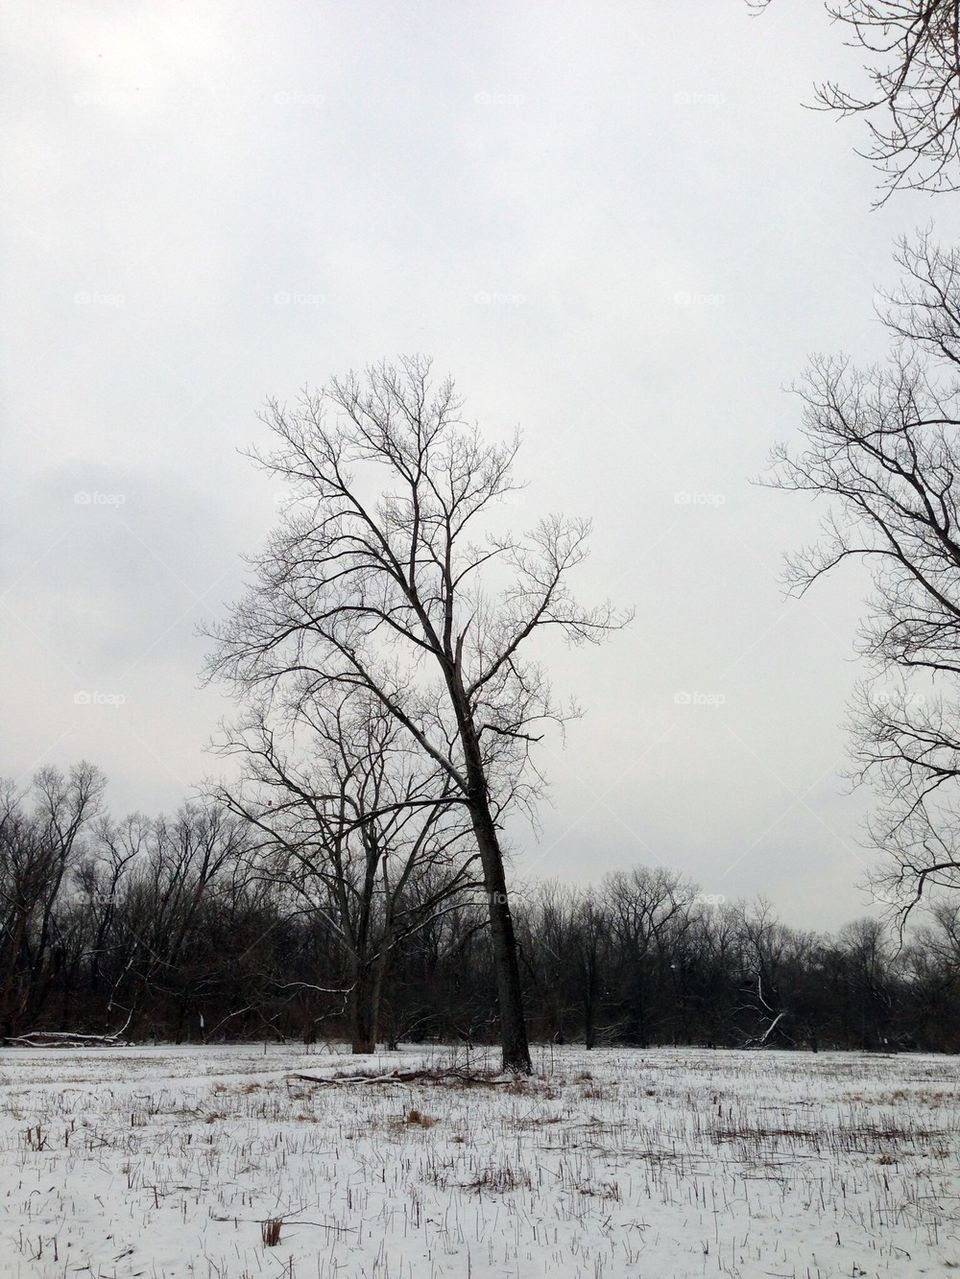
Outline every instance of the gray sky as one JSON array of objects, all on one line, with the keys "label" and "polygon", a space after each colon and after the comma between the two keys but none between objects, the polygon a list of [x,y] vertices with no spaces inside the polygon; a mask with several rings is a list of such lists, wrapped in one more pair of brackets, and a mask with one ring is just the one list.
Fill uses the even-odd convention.
[{"label": "gray sky", "polygon": [[595,517],[596,534],[580,592],[636,605],[635,625],[601,651],[558,652],[551,664],[556,691],[575,694],[588,713],[544,764],[554,784],[540,843],[518,830],[519,866],[578,882],[615,868],[660,861],[694,876],[708,893],[770,897],[790,922],[829,928],[865,911],[857,830],[867,802],[843,783],[845,700],[858,673],[852,647],[864,581],[854,570],[799,602],[784,602],[778,582],[780,553],[814,534],[817,514],[803,500],[750,487],[774,441],[795,435],[799,405],[782,391],[812,351],[843,348],[866,361],[886,348],[872,309],[876,287],[892,283],[892,239],[929,220],[948,237],[950,206],[910,193],[871,213],[874,174],[853,152],[862,128],[802,108],[815,78],[855,75],[858,61],[810,0],[780,0],[759,20],[738,0],[557,4],[39,3],[5,7],[4,452],[2,510],[3,732],[0,774],[27,777],[37,765],[91,758],[107,771],[114,811],[172,809],[217,762],[202,750],[226,705],[196,680],[205,647],[195,630],[241,590],[240,552],[255,550],[275,518],[276,491],[235,452],[264,436],[254,414],[264,398],[401,351],[424,350],[456,378],[469,410],[492,436],[522,426],[521,472],[531,481],[518,521],[555,508]]}]

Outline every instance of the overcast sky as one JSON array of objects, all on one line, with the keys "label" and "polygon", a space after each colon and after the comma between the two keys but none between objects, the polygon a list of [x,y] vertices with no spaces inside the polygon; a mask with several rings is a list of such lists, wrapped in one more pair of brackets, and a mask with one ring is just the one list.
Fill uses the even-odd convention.
[{"label": "overcast sky", "polygon": [[864,583],[855,569],[799,602],[782,599],[780,553],[813,536],[817,516],[806,500],[751,487],[774,441],[796,437],[799,405],[783,390],[817,349],[879,359],[886,345],[873,311],[876,288],[892,284],[891,242],[929,219],[947,237],[950,207],[910,193],[871,213],[875,175],[853,152],[862,129],[803,108],[815,78],[854,75],[859,62],[811,0],[779,0],[759,19],[739,0],[557,4],[43,3],[5,6],[4,450],[2,513],[3,730],[0,774],[27,779],[38,765],[92,759],[108,773],[114,811],[173,809],[218,762],[203,750],[226,707],[218,691],[197,687],[205,644],[196,631],[242,589],[241,552],[256,550],[275,517],[277,493],[236,451],[262,438],[259,404],[384,356],[423,350],[455,377],[469,412],[492,437],[522,427],[521,472],[530,480],[519,522],[556,508],[594,517],[596,534],[579,593],[636,606],[634,626],[600,651],[559,652],[550,662],[555,691],[576,695],[588,714],[542,762],[554,785],[540,840],[516,830],[519,867],[578,883],[638,862],[674,866],[724,897],[767,895],[790,922],[827,929],[866,912],[858,831],[868,800],[844,784],[844,705],[859,671],[853,648]]}]

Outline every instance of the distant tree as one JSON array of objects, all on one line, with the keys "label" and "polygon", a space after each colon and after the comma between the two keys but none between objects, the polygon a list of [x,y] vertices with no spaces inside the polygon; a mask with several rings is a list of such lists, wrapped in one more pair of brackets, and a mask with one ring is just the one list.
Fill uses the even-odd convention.
[{"label": "distant tree", "polygon": [[856,921],[844,927],[839,934],[839,942],[845,953],[852,1005],[859,1023],[859,1046],[865,1049],[875,1049],[887,1046],[893,1033],[892,1019],[893,995],[891,987],[891,959],[886,931],[881,921],[867,918]]},{"label": "distant tree", "polygon": [[349,1006],[353,1052],[370,1053],[376,1049],[386,975],[396,947],[474,884],[475,854],[467,847],[463,807],[454,801],[450,776],[419,751],[380,702],[349,692],[334,704],[317,703],[304,688],[304,698],[291,707],[291,731],[285,732],[266,706],[260,705],[226,736],[222,750],[243,760],[243,777],[237,785],[218,787],[216,797],[257,833],[256,873],[276,885],[306,915],[320,915],[334,933],[348,960],[347,981],[324,992],[343,995]]},{"label": "distant tree", "polygon": [[9,1037],[31,1027],[28,1023],[42,1013],[62,964],[64,918],[58,911],[62,893],[81,857],[84,835],[100,810],[105,781],[98,768],[84,762],[72,768],[67,776],[52,767],[39,771],[25,792],[8,781],[0,790],[0,1036]]},{"label": "distant tree", "polygon": [[905,992],[910,1012],[910,1017],[903,1019],[911,1035],[923,1046],[935,1045],[945,1051],[956,1052],[960,1043],[960,1027],[955,1012],[960,1004],[960,901],[952,896],[932,906],[928,918],[932,921],[914,930],[902,953],[905,978]]},{"label": "distant tree", "polygon": [[541,1037],[561,1043],[571,1034],[573,976],[579,928],[577,895],[556,881],[544,881],[528,894],[520,912],[523,959],[540,1017],[539,1026]]},{"label": "distant tree", "polygon": [[600,1021],[604,1004],[605,987],[610,977],[610,922],[605,904],[599,894],[593,890],[586,890],[575,898],[575,930],[573,946],[573,957],[575,968],[575,993],[581,1009],[584,1043],[588,1050],[596,1046],[601,1028]]},{"label": "distant tree", "polygon": [[644,1046],[649,1042],[658,1021],[673,1021],[675,1013],[674,984],[669,977],[674,947],[689,925],[695,887],[680,874],[662,869],[636,868],[629,872],[614,872],[603,880],[602,893],[611,932],[617,944],[618,972],[617,979],[622,1008],[623,1036],[627,1043]]},{"label": "distant tree", "polygon": [[702,909],[697,914],[692,944],[694,956],[693,969],[688,981],[692,1006],[691,1017],[703,1038],[714,1046],[736,1042],[736,1010],[740,1000],[739,982],[742,964],[742,911],[734,904],[723,902],[714,908]]},{"label": "distant tree", "polygon": [[168,1034],[178,1041],[195,1033],[188,1018],[203,1016],[202,1000],[217,966],[201,944],[208,904],[221,886],[243,876],[249,842],[248,826],[219,804],[207,801],[184,804],[175,817],[133,818],[102,832],[102,849],[109,854],[112,865],[128,856],[113,927],[115,950],[108,1009],[123,1011],[133,1023],[149,1026],[154,1034]]},{"label": "distant tree", "polygon": [[[798,390],[804,402],[802,449],[777,448],[766,482],[783,489],[808,493],[829,503],[819,540],[788,561],[787,578],[797,594],[850,559],[861,561],[870,572],[874,590],[861,631],[861,648],[877,674],[859,688],[853,709],[853,740],[859,778],[874,782],[883,802],[869,839],[890,856],[877,881],[882,895],[899,907],[902,922],[927,890],[936,886],[960,889],[960,454],[960,252],[941,250],[924,234],[914,243],[901,242],[898,258],[906,275],[884,318],[896,341],[883,367],[857,369],[845,358],[816,358]],[[893,685],[877,685],[879,676],[893,677]]]},{"label": "distant tree", "polygon": [[585,558],[589,523],[559,516],[543,520],[525,537],[499,532],[491,518],[518,487],[511,475],[518,442],[490,446],[462,418],[452,382],[431,383],[429,360],[416,357],[333,380],[320,392],[305,392],[294,409],[272,402],[264,418],[276,437],[275,451],[256,460],[290,487],[291,501],[263,553],[254,561],[255,585],[215,633],[217,647],[207,671],[231,684],[240,696],[284,697],[289,682],[318,698],[357,688],[375,699],[419,749],[445,772],[468,814],[482,865],[495,963],[504,1070],[531,1071],[516,941],[509,901],[500,826],[509,806],[534,803],[540,780],[529,755],[546,722],[564,719],[540,667],[526,655],[531,641],[541,630],[557,630],[573,643],[596,642],[625,620],[608,607],[582,609],[569,592],[568,577]]},{"label": "distant tree", "polygon": [[141,816],[132,814],[119,823],[105,813],[94,826],[94,836],[76,871],[76,905],[88,924],[85,952],[87,992],[95,998],[108,986],[111,972],[117,958],[117,928],[128,875],[144,851],[150,827]]},{"label": "distant tree", "polygon": [[764,1047],[794,1043],[793,1033],[798,1011],[790,996],[790,978],[797,972],[793,963],[798,936],[777,919],[769,902],[761,899],[750,907],[742,906],[738,909],[738,923],[740,936],[741,984],[737,1021],[744,1031],[744,1046]]}]

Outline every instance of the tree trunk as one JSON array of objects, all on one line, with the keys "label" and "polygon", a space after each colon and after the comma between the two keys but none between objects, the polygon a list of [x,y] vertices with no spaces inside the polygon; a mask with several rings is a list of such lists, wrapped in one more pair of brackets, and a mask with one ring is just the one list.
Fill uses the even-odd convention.
[{"label": "tree trunk", "polygon": [[594,1048],[596,1041],[595,1019],[596,1011],[596,983],[593,969],[591,968],[586,975],[586,979],[583,989],[583,1003],[585,1047],[589,1050]]},{"label": "tree trunk", "polygon": [[502,1056],[502,1069],[520,1074],[532,1074],[532,1066],[528,1043],[516,939],[509,903],[502,854],[485,795],[470,804],[470,813],[483,869],[496,973]]},{"label": "tree trunk", "polygon": [[502,1058],[502,1070],[522,1074],[533,1074],[527,1035],[517,943],[509,904],[502,851],[490,807],[487,778],[472,706],[462,684],[458,663],[448,678],[448,686],[456,715],[463,752],[467,787],[465,798],[483,869],[496,977]]},{"label": "tree trunk", "polygon": [[371,963],[357,963],[356,976],[351,998],[351,1049],[354,1054],[375,1053],[378,1035],[382,972],[382,965],[375,961]]},{"label": "tree trunk", "polygon": [[625,1038],[627,1043],[636,1047],[647,1047],[647,1031],[645,1011],[645,1002],[644,981],[642,973],[638,971],[632,984],[632,992],[629,1003]]}]

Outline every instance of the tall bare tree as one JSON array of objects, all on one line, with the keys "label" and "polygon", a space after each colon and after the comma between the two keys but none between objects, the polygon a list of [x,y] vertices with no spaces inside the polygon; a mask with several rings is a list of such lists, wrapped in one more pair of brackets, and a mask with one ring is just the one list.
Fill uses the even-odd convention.
[{"label": "tall bare tree", "polygon": [[583,609],[569,592],[568,577],[585,557],[589,522],[558,516],[543,520],[524,537],[498,532],[493,517],[518,486],[511,472],[519,443],[489,444],[463,419],[452,381],[432,382],[427,358],[410,357],[331,381],[321,391],[305,391],[293,409],[272,401],[264,416],[275,437],[275,449],[255,459],[290,487],[292,499],[262,554],[253,561],[255,585],[215,633],[217,644],[207,672],[226,680],[240,696],[286,697],[288,686],[322,700],[326,690],[360,689],[377,700],[419,748],[445,772],[467,810],[483,869],[496,971],[503,1069],[531,1070],[515,934],[510,908],[500,828],[507,806],[535,802],[540,780],[529,755],[546,722],[564,719],[540,666],[527,655],[531,640],[543,630],[559,630],[571,643],[596,642],[625,620],[609,606]]},{"label": "tall bare tree", "polygon": [[[883,175],[881,204],[896,190],[955,191],[960,187],[960,0],[833,0],[824,6],[832,19],[845,30],[848,44],[864,52],[868,87],[856,92],[830,80],[815,87],[816,105],[841,117],[864,117],[868,132],[868,145],[861,153]],[[753,9],[765,9],[771,0],[749,0]]]},{"label": "tall bare tree", "polygon": [[854,747],[860,777],[875,780],[883,801],[870,838],[892,856],[880,878],[883,894],[898,904],[903,919],[930,887],[960,888],[960,513],[960,252],[940,249],[924,234],[913,243],[901,243],[898,258],[906,277],[884,316],[895,340],[888,362],[880,368],[857,369],[845,358],[816,358],[799,389],[804,402],[802,449],[777,448],[767,483],[829,501],[819,541],[788,561],[788,580],[798,594],[851,559],[867,565],[874,588],[861,633],[861,648],[887,686],[874,679],[860,687],[853,707]]}]

